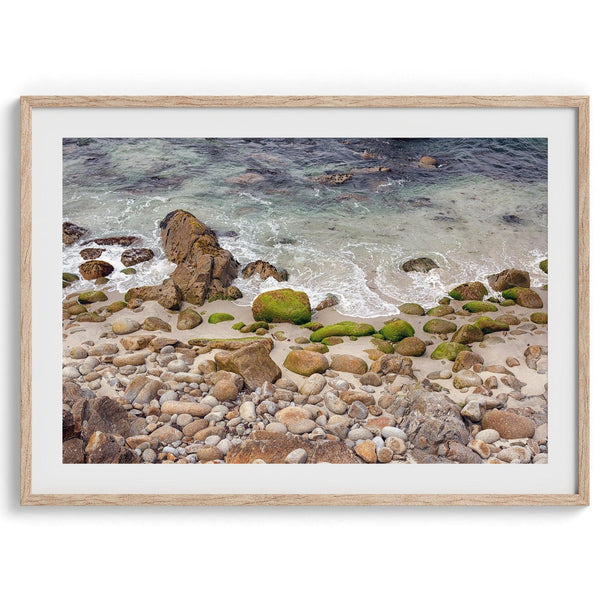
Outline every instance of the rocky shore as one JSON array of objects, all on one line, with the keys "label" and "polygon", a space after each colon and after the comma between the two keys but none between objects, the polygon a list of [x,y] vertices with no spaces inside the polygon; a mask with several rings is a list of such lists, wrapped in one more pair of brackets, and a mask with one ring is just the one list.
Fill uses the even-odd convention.
[{"label": "rocky shore", "polygon": [[[403,304],[398,315],[352,321],[337,312],[334,295],[312,308],[307,295],[290,287],[260,294],[249,308],[232,302],[241,296],[233,281],[239,276],[287,281],[287,271],[260,260],[243,267],[222,247],[209,227],[181,209],[168,214],[160,224],[162,246],[175,271],[161,285],[132,288],[124,295],[108,289],[116,265],[100,260],[104,246],[123,246],[122,273],[155,256],[153,249],[139,248],[133,236],[86,240],[90,232],[72,223],[63,224],[63,243],[82,245],[80,273],[63,273],[63,461],[67,463],[474,463],[546,463],[548,456],[547,422],[547,291],[530,287],[529,273],[512,268],[492,275],[484,282],[467,282],[454,288],[434,306]],[[423,273],[436,267],[416,257],[401,267]],[[90,280],[90,291],[69,294],[69,284],[78,279]],[[547,260],[539,266],[547,273]]]}]

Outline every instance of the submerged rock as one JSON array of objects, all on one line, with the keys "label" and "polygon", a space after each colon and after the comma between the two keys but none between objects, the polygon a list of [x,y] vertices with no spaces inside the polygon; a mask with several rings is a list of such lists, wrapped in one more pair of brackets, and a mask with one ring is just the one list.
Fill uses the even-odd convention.
[{"label": "submerged rock", "polygon": [[150,249],[146,248],[133,248],[124,251],[121,256],[121,260],[122,264],[126,267],[131,267],[137,264],[151,260],[154,256],[154,252]]},{"label": "submerged rock", "polygon": [[85,260],[93,260],[99,258],[103,253],[105,249],[99,248],[88,248],[80,250],[80,256]]},{"label": "submerged rock", "polygon": [[62,240],[65,245],[70,245],[76,242],[88,232],[88,230],[73,223],[69,222],[64,222],[62,225]]}]

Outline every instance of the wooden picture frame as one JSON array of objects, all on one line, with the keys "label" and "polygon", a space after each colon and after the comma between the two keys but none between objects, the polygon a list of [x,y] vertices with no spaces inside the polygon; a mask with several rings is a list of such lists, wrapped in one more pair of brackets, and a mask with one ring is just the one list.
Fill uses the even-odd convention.
[{"label": "wooden picture frame", "polygon": [[[21,98],[21,436],[21,505],[28,505],[538,505],[589,505],[589,195],[589,98],[583,96],[293,96],[27,96]],[[460,109],[572,109],[576,112],[577,160],[578,280],[578,333],[577,450],[577,483],[573,493],[505,494],[379,494],[360,493],[344,494],[254,494],[222,493],[206,494],[38,493],[34,491],[32,465],[34,448],[33,437],[32,381],[35,375],[35,367],[32,363],[33,326],[32,319],[33,268],[32,261],[32,204],[34,171],[37,167],[33,162],[34,112],[40,109],[60,109],[64,108],[99,109],[156,108],[168,109],[199,108],[284,108],[292,110],[297,108]]]}]

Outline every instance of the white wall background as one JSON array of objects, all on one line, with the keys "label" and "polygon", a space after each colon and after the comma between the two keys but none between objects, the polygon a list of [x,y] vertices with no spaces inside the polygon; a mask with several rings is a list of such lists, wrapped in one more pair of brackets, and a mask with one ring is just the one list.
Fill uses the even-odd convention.
[{"label": "white wall background", "polygon": [[[592,95],[592,176],[599,164],[595,152],[597,97],[600,93],[597,22],[591,2],[512,1],[497,3],[428,0],[424,2],[262,2],[102,1],[11,2],[4,3],[0,40],[1,72],[0,221],[5,229],[0,236],[4,289],[0,299],[6,338],[0,346],[3,390],[0,443],[2,492],[0,514],[2,588],[25,599],[54,593],[89,598],[131,594],[158,597],[185,596],[362,598],[415,596],[422,598],[591,597],[598,586],[596,541],[600,528],[600,511],[595,494],[599,445],[592,443],[592,506],[588,508],[252,508],[248,509],[170,508],[19,508],[18,501],[19,420],[18,411],[18,201],[18,96],[28,94],[583,94]],[[598,433],[597,378],[592,379],[592,433]],[[592,307],[598,298],[598,280],[592,277]],[[592,234],[592,269],[600,248]],[[598,342],[592,344],[592,373],[598,356]],[[597,318],[592,319],[592,340],[599,335]],[[597,223],[597,210],[592,204],[592,223]]]}]

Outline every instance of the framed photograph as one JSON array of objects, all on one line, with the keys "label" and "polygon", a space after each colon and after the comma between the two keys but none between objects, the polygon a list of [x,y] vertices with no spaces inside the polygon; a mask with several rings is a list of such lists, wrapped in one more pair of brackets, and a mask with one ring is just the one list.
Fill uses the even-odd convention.
[{"label": "framed photograph", "polygon": [[68,97],[21,98],[22,322],[21,502],[25,505],[161,504],[166,505],[589,505],[589,370],[588,269],[589,105],[587,97],[157,97]]}]

